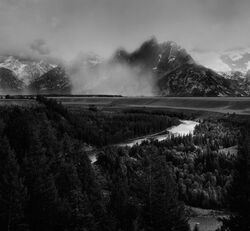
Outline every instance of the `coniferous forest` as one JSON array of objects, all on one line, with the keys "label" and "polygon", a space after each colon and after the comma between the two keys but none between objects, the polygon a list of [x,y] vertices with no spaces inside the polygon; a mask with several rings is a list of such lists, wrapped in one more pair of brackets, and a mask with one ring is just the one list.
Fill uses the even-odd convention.
[{"label": "coniferous forest", "polygon": [[[37,100],[37,105],[28,107],[20,106],[0,106],[0,230],[17,231],[113,231],[169,231],[189,231],[187,206],[228,211],[230,215],[222,219],[221,231],[244,231],[250,228],[249,218],[250,184],[249,180],[250,140],[248,118],[232,115],[211,116],[199,119],[199,125],[195,126],[194,135],[172,136],[161,142],[152,139],[131,147],[122,147],[115,145],[124,141],[149,134],[155,133],[178,124],[185,116],[181,113],[173,113],[160,111],[148,112],[141,110],[127,110],[116,112],[104,112],[91,108],[73,113],[55,101],[39,96]],[[238,154],[230,152],[230,148],[238,146]],[[94,163],[90,161],[90,155],[95,155],[98,160]],[[195,115],[185,115],[194,120]]]}]

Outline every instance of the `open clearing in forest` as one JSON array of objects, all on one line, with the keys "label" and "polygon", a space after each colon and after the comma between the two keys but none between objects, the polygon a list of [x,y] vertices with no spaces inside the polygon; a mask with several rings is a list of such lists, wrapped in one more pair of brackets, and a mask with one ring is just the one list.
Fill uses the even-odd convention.
[{"label": "open clearing in forest", "polygon": [[[188,111],[186,110],[195,111],[213,112],[222,113],[234,113],[244,115],[250,115],[250,97],[116,97],[80,96],[67,96],[54,96],[48,98],[53,98],[61,102],[70,109],[74,110],[78,110],[82,108],[88,108],[95,105],[98,109],[111,110],[135,108],[141,109],[160,110],[179,110]],[[36,101],[32,99],[0,99],[0,106],[7,105],[14,105],[31,106],[36,104]]]},{"label": "open clearing in forest", "polygon": [[101,109],[110,109],[131,108],[164,109],[177,109],[190,110],[207,111],[223,113],[232,113],[250,115],[250,97],[83,97],[72,97],[53,97],[62,102],[64,105],[73,109],[76,108],[95,106]]}]

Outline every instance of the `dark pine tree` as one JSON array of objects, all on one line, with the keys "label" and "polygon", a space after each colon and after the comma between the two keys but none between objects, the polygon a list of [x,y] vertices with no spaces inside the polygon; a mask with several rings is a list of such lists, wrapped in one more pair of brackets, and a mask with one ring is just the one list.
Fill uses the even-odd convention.
[{"label": "dark pine tree", "polygon": [[250,231],[250,142],[249,125],[245,132],[245,139],[240,142],[239,149],[238,159],[236,164],[236,168],[230,194],[229,195],[229,209],[231,210],[232,214],[229,219],[223,219],[223,225],[221,231]]},{"label": "dark pine tree", "polygon": [[24,161],[25,177],[25,184],[28,190],[28,201],[27,205],[26,214],[27,219],[32,231],[51,231],[62,230],[60,219],[58,216],[59,206],[59,200],[56,186],[54,177],[51,172],[50,166],[51,166],[50,160],[46,157],[44,148],[43,148],[41,143],[36,134],[34,134],[32,138],[31,148]]},{"label": "dark pine tree", "polygon": [[177,186],[173,177],[171,166],[166,163],[164,158],[149,153],[149,156],[147,157],[146,172],[146,176],[147,174],[145,185],[147,189],[144,204],[145,205],[143,209],[145,229],[155,231],[164,231],[168,230],[179,231],[188,231],[189,227],[185,213],[183,204],[178,201],[178,191]]},{"label": "dark pine tree", "polygon": [[19,173],[19,166],[15,157],[15,153],[10,148],[9,143],[6,137],[0,139],[0,200],[0,224],[1,230],[13,231],[20,230],[25,230],[27,227],[26,222],[24,218],[24,209],[26,201],[26,191]]}]

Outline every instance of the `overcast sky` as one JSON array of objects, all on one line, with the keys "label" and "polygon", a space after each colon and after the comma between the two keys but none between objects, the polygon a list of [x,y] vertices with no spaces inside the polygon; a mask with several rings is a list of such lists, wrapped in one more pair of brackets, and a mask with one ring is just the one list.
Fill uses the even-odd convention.
[{"label": "overcast sky", "polygon": [[226,53],[235,54],[248,52],[250,45],[250,0],[0,0],[0,52],[16,52],[23,53],[28,52],[35,55],[44,56],[52,55],[68,60],[72,59],[81,52],[95,52],[106,58],[119,47],[123,47],[131,51],[137,47],[145,40],[154,35],[160,42],[169,40],[173,40],[188,50],[198,62],[218,70],[229,68],[219,56]]}]

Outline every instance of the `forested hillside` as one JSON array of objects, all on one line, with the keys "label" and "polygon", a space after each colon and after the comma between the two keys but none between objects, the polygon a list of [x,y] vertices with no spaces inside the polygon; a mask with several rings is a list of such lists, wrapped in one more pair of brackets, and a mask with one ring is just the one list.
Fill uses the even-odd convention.
[{"label": "forested hillside", "polygon": [[235,166],[233,175],[233,179],[227,200],[229,208],[231,212],[231,217],[222,219],[223,225],[219,231],[237,231],[241,230],[242,231],[246,231],[250,230],[250,215],[249,211],[250,207],[250,136],[249,132],[250,126],[249,121],[245,125],[243,131],[242,129],[243,136],[239,143],[239,154]]},{"label": "forested hillside", "polygon": [[[155,162],[155,166],[162,166],[158,170],[164,172],[164,175],[158,176],[157,181],[165,186],[165,190],[160,189],[148,190],[148,181],[146,171],[142,182],[135,182],[140,189],[139,201],[129,195],[122,169],[117,166],[113,171],[117,171],[112,179],[113,185],[109,199],[107,198],[85,151],[84,143],[103,145],[98,139],[103,140],[102,133],[113,134],[103,126],[102,118],[95,117],[90,114],[78,121],[80,117],[72,114],[55,102],[39,98],[40,106],[31,108],[15,107],[0,107],[0,124],[0,222],[1,230],[105,230],[137,230],[141,229],[150,230],[163,230],[166,223],[172,230],[188,230],[187,221],[176,194],[167,190],[171,187],[175,193],[176,185],[169,170],[163,167],[161,162]],[[127,121],[127,125],[132,131],[130,138],[135,135],[140,135],[150,130],[141,130],[147,126],[147,115],[143,120],[143,114],[140,125],[133,125],[140,119],[139,115],[124,114],[124,118],[120,115],[114,121]],[[159,215],[167,212],[163,210],[158,210],[156,206],[161,206],[162,198],[166,200],[165,207],[172,207],[173,211],[165,216],[154,217],[153,211],[158,211]],[[179,121],[174,118],[166,117],[166,122],[160,125],[169,126]],[[145,204],[149,194],[154,193],[155,197],[153,204]],[[119,159],[119,153],[114,153],[114,158]],[[163,219],[160,224],[155,220],[159,218]],[[153,132],[157,127],[149,126]],[[117,122],[112,129],[121,125]],[[144,171],[149,170],[144,166]],[[107,172],[112,171],[107,168]],[[76,128],[79,123],[79,129]],[[172,223],[168,223],[171,219]]]},{"label": "forested hillside", "polygon": [[[238,140],[243,137],[242,129],[245,125],[245,121],[236,116],[230,115],[200,120],[200,124],[195,129],[194,136],[172,137],[162,142],[154,141],[147,141],[133,147],[119,147],[113,145],[125,140],[159,131],[180,123],[178,117],[186,117],[182,114],[175,113],[151,112],[131,110],[112,112],[97,111],[92,109],[72,113],[55,101],[37,97],[38,106],[25,107],[11,106],[0,107],[0,224],[1,230],[47,231],[62,230],[114,231],[165,230],[184,231],[189,230],[187,214],[185,208],[185,204],[204,208],[237,210],[239,208],[228,208],[228,200],[232,201],[243,198],[235,197],[232,189],[239,188],[244,192],[245,188],[239,187],[237,181],[242,186],[246,179],[245,168],[241,169],[237,166],[245,166],[244,141],[239,149],[242,159],[237,158],[237,153],[230,152],[231,148],[238,146]],[[97,161],[91,165],[89,157],[93,153],[97,155]],[[244,219],[241,210],[234,219]]]},{"label": "forested hillside", "polygon": [[158,156],[168,163],[172,168],[175,180],[178,185],[179,199],[191,206],[214,209],[222,209],[227,206],[225,201],[232,179],[232,171],[236,159],[236,155],[229,152],[228,153],[223,150],[235,146],[238,142],[239,130],[232,130],[232,127],[223,122],[215,121],[217,122],[206,121],[197,126],[195,132],[194,136],[189,135],[181,137],[176,137],[172,136],[171,138],[161,142],[156,141],[146,142],[139,146],[135,146],[129,150],[129,155],[136,159],[140,159],[149,154]]}]

